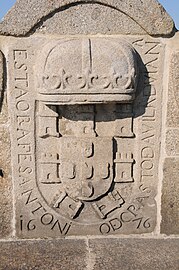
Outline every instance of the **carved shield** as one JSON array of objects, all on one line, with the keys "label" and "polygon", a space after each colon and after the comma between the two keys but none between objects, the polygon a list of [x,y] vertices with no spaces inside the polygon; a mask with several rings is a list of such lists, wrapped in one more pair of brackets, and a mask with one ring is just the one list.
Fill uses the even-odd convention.
[{"label": "carved shield", "polygon": [[60,139],[62,157],[60,167],[60,178],[62,183],[65,190],[69,196],[76,200],[92,201],[96,199],[104,194],[110,189],[113,179],[113,166],[112,143],[112,138],[80,138],[64,137]]}]

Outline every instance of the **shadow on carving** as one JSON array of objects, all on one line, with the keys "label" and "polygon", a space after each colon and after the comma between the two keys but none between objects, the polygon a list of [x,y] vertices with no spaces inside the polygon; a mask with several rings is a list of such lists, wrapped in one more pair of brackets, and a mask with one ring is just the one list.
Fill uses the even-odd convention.
[{"label": "shadow on carving", "polygon": [[1,74],[0,75],[0,111],[1,113],[4,99],[5,90],[6,88],[7,76],[7,71],[5,58],[1,51],[0,52],[0,66],[1,64],[0,70]]},{"label": "shadow on carving", "polygon": [[139,72],[138,85],[136,89],[135,98],[133,102],[129,103],[112,103],[81,105],[61,105],[57,106],[51,105],[47,105],[51,111],[58,115],[59,119],[67,119],[70,121],[77,122],[81,121],[85,122],[90,121],[94,122],[94,130],[96,126],[95,122],[99,123],[108,122],[113,124],[117,120],[132,118],[136,118],[144,114],[148,103],[148,101],[151,95],[151,88],[150,75],[148,71],[139,54],[136,52]]},{"label": "shadow on carving", "polygon": [[[145,113],[149,98],[150,98],[151,94],[151,89],[150,74],[142,60],[139,54],[137,53],[139,69],[139,77],[138,86],[136,92],[136,96],[133,105],[133,117],[136,118],[143,115]],[[146,92],[145,90],[146,88]]]},{"label": "shadow on carving", "polygon": [[0,177],[2,177],[3,179],[4,175],[3,170],[1,168],[0,171]]},{"label": "shadow on carving", "polygon": [[[133,168],[136,158],[133,154],[135,147],[135,133],[133,129],[133,121],[144,114],[150,97],[151,88],[147,69],[138,54],[139,78],[136,96],[134,103],[122,104],[113,103],[108,104],[70,105],[52,105],[43,103],[39,100],[36,107],[38,112],[39,118],[37,126],[37,134],[40,138],[38,147],[43,157],[39,164],[39,174],[43,173],[38,184],[40,189],[46,183],[51,186],[58,183],[59,193],[55,197],[55,202],[50,203],[58,213],[62,207],[66,210],[64,203],[68,202],[74,210],[68,214],[71,218],[78,220],[85,207],[85,201],[92,204],[92,206],[100,218],[104,219],[118,208],[122,207],[126,199],[116,187],[116,185],[132,185],[135,181],[133,177]],[[56,140],[56,146],[55,151],[59,151],[58,155],[54,154],[49,154],[49,161],[47,154],[42,154],[46,144],[46,140],[49,144]],[[81,181],[83,182],[82,195],[79,195],[76,189],[77,183]],[[101,210],[100,205],[104,205],[108,203],[112,205],[107,212]],[[77,176],[76,168],[83,163],[84,167],[81,167],[83,176]],[[99,169],[103,180],[99,180],[95,174]],[[110,165],[110,173],[106,172],[106,164]],[[61,164],[61,177],[60,177],[58,164]],[[62,192],[64,185],[68,192]],[[147,88],[147,92],[143,91]],[[55,187],[55,193],[57,192]]]}]

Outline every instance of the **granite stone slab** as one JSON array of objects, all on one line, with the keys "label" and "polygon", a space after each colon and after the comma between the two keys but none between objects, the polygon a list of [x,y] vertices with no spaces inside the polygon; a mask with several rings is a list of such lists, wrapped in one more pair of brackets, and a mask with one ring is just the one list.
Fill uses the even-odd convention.
[{"label": "granite stone slab", "polygon": [[87,255],[86,246],[84,240],[67,240],[57,241],[44,240],[40,241],[26,241],[20,242],[16,241],[2,242],[0,244],[0,269],[3,270],[50,270],[71,270],[73,269],[78,270],[82,270],[86,268],[86,261]]},{"label": "granite stone slab", "polygon": [[162,193],[162,206],[161,210],[162,218],[161,229],[161,233],[168,234],[166,235],[175,234],[179,234],[179,183],[179,179],[178,175],[179,171],[179,158],[175,157],[177,158],[166,158],[164,166],[164,179]]},{"label": "granite stone slab", "polygon": [[37,34],[27,38],[17,38],[8,37],[8,48],[5,52],[7,63],[8,85],[8,100],[10,120],[11,147],[15,205],[15,225],[17,238],[29,239],[49,237],[59,237],[83,235],[147,234],[155,231],[157,220],[157,203],[155,198],[157,194],[159,177],[158,168],[161,137],[161,108],[164,46],[159,39],[143,36],[124,39],[117,37],[54,37]]},{"label": "granite stone slab", "polygon": [[[165,235],[174,235],[179,233],[178,199],[179,113],[179,59],[178,34],[173,21],[157,0],[98,0],[67,0],[57,1],[17,0],[15,5],[8,13],[0,24],[0,238],[5,241],[0,248],[0,263],[3,269],[47,269],[85,269],[89,270],[108,269],[175,269],[177,264],[176,253],[178,246],[177,240],[166,239]],[[21,261],[13,259],[21,254]],[[151,235],[162,239],[149,239]],[[6,256],[10,252],[9,264]],[[125,236],[131,239],[121,239]],[[51,248],[52,254],[47,252]]]},{"label": "granite stone slab", "polygon": [[[109,0],[100,0],[96,2],[92,0],[84,0],[77,1],[73,0],[53,1],[44,0],[40,1],[34,0],[29,1],[23,0],[18,0],[15,5],[5,17],[3,21],[0,25],[0,33],[3,35],[26,36],[32,33],[41,26],[47,28],[47,34],[49,31],[57,34],[62,33],[63,29],[66,34],[72,32],[79,34],[89,32],[91,21],[95,32],[100,31],[110,33],[109,29],[111,28],[112,33],[119,34],[145,34],[144,33],[154,36],[171,36],[174,32],[174,25],[173,21],[158,1],[154,0],[141,1]],[[64,13],[62,17],[54,16],[58,13]],[[103,15],[106,21],[103,21],[100,15],[101,13],[106,15]],[[75,18],[80,10],[80,16]],[[83,25],[81,22],[81,15],[83,18]],[[62,28],[59,28],[58,24],[62,24]],[[115,23],[117,16],[117,12],[119,17]],[[109,14],[104,11],[109,10]],[[98,28],[98,24],[103,24]],[[54,17],[56,24],[52,18]],[[120,29],[116,27],[120,25]],[[67,9],[71,10],[68,13]],[[72,16],[72,21],[70,22],[71,18]],[[123,27],[123,22],[124,23],[124,30]],[[105,25],[107,23],[107,28]],[[129,25],[131,29],[129,30]]]},{"label": "granite stone slab", "polygon": [[0,102],[2,105],[2,96],[4,88],[4,57],[1,51],[0,52]]},{"label": "granite stone slab", "polygon": [[120,270],[162,270],[160,269],[166,270],[170,269],[174,270],[178,270],[179,260],[178,256],[179,248],[179,239],[116,239],[112,239],[102,239],[90,240],[89,245],[90,248],[94,257],[93,260],[93,270],[113,270],[111,269]]},{"label": "granite stone slab", "polygon": [[10,137],[7,129],[2,127],[0,127],[0,138],[1,136],[0,145],[0,237],[4,238],[9,237],[12,231],[12,183],[10,174],[11,170],[10,161]]},{"label": "granite stone slab", "polygon": [[[179,52],[175,51],[177,52],[172,53],[170,64],[169,69],[170,67],[169,76],[169,89],[168,100],[167,121],[167,127],[172,128],[172,127],[175,128],[179,127],[179,76],[178,78],[179,70]],[[178,42],[177,38],[176,41],[177,42]]]},{"label": "granite stone slab", "polygon": [[12,197],[12,187],[11,166],[11,159],[10,138],[8,122],[7,94],[5,91],[5,80],[6,76],[5,63],[4,55],[0,52],[0,237],[5,238],[9,237],[12,233],[12,204],[13,206]]},{"label": "granite stone slab", "polygon": [[179,156],[179,129],[171,129],[167,131],[166,138],[166,152],[168,156]]},{"label": "granite stone slab", "polygon": [[3,270],[50,270],[48,269],[57,270],[108,270],[154,270],[152,269],[158,270],[165,269],[178,270],[179,258],[178,260],[179,243],[179,239],[124,239],[109,239],[91,239],[87,241],[81,240],[55,240],[19,241],[14,241],[0,242],[0,269]]}]

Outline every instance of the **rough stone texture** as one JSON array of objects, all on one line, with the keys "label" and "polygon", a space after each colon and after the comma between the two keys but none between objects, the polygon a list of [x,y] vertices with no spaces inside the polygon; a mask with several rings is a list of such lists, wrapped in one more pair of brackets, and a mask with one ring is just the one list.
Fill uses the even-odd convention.
[{"label": "rough stone texture", "polygon": [[168,156],[179,156],[179,129],[172,129],[167,131],[166,140],[166,152]]},{"label": "rough stone texture", "polygon": [[11,178],[9,174],[10,172],[10,140],[8,132],[6,128],[1,126],[0,127],[0,178],[0,237],[4,238],[10,235],[12,228],[12,223],[11,225],[12,219],[12,203],[11,184]]},{"label": "rough stone texture", "polygon": [[179,243],[179,239],[124,239],[109,239],[92,239],[87,241],[81,240],[49,240],[0,242],[0,270],[48,270],[50,269],[55,270],[102,270],[158,270],[165,269],[178,270],[179,258],[178,259]]},{"label": "rough stone texture", "polygon": [[54,241],[44,240],[44,241],[8,242],[0,242],[0,269],[3,270],[50,270],[73,270],[71,269],[80,270],[85,270],[87,262],[86,261],[86,248],[84,240],[66,240]]},{"label": "rough stone texture", "polygon": [[12,195],[11,191],[12,185],[11,179],[10,148],[10,139],[8,125],[8,115],[7,102],[6,93],[4,93],[4,86],[3,80],[5,77],[5,69],[3,72],[4,66],[4,60],[2,55],[0,55],[0,92],[1,96],[0,103],[0,236],[1,238],[5,238],[9,236],[11,234],[12,230]]},{"label": "rough stone texture", "polygon": [[[132,45],[119,39],[102,38],[89,38],[89,36],[81,38],[67,38],[56,40],[55,39],[43,46],[42,50],[38,57],[36,66],[37,80],[37,90],[41,96],[47,95],[49,100],[48,92],[49,93],[54,96],[55,100],[63,105],[76,104],[96,104],[116,102],[121,103],[128,103],[134,100],[137,86],[138,72],[138,61],[137,54]],[[44,73],[48,75],[44,79]],[[59,65],[62,70],[61,72],[59,69]]]},{"label": "rough stone texture", "polygon": [[178,178],[179,172],[179,158],[166,158],[164,166],[164,177],[162,193],[162,207],[161,211],[162,215],[161,232],[167,234],[167,235],[172,234],[179,234],[179,176]]},{"label": "rough stone texture", "polygon": [[[42,20],[44,21],[50,17],[52,17],[56,12],[61,11],[65,8],[70,8],[75,5],[76,5],[77,1],[75,0],[52,1],[46,0],[39,1],[33,0],[29,1],[23,0],[19,0],[12,9],[6,16],[4,20],[0,25],[0,33],[4,35],[13,35],[17,36],[22,35],[26,35],[31,32],[32,29],[38,27],[38,23]],[[99,0],[97,4],[108,6],[113,8],[123,13],[128,17],[132,18],[136,23],[133,23],[133,27],[137,23],[147,34],[155,36],[165,36],[172,35],[174,28],[174,24],[172,20],[161,5],[155,0],[142,1],[132,0],[127,1],[123,0]],[[93,3],[96,1],[90,0],[78,0],[78,5],[89,3]],[[137,32],[139,34],[143,33],[138,27],[134,27],[134,32],[129,33],[133,34]],[[123,33],[124,32],[119,29],[118,33]],[[98,16],[98,10],[96,15],[95,13],[94,17]],[[150,7],[150,13],[149,10],[149,5]],[[121,16],[119,12],[119,17]],[[64,24],[67,22],[63,22]]]},{"label": "rough stone texture", "polygon": [[4,85],[4,75],[3,77],[4,73],[4,58],[2,53],[0,50],[0,105],[2,102],[2,97]]},{"label": "rough stone texture", "polygon": [[96,37],[60,38],[35,34],[27,38],[17,38],[8,37],[7,69],[8,79],[8,100],[11,124],[12,162],[16,215],[16,234],[17,238],[61,237],[72,235],[91,235],[136,234],[149,233],[155,231],[157,218],[156,196],[158,188],[158,166],[160,150],[160,134],[162,83],[164,47],[159,39],[148,37],[129,37],[128,42],[123,41],[118,37]]},{"label": "rough stone texture", "polygon": [[[155,36],[171,36],[175,31],[173,22],[158,2],[153,0],[101,0],[97,1],[53,0],[19,0],[0,25],[0,48],[3,54],[0,53],[0,91],[2,95],[0,118],[0,240],[0,270],[50,270],[79,270],[154,270],[179,270],[179,238],[173,236],[169,238],[159,232],[160,223],[159,209],[160,205],[159,190],[162,185],[161,221],[161,233],[169,235],[179,234],[179,156],[179,113],[179,51],[177,35],[170,39],[162,39]],[[165,55],[170,57],[169,91],[166,129],[161,105],[166,104],[162,89],[168,77],[167,71],[168,59],[164,59]],[[161,153],[167,154],[171,158],[166,158],[164,166],[164,180],[161,172],[164,158]],[[160,150],[166,132],[166,148]],[[25,36],[20,38],[8,37],[4,35]],[[8,109],[6,101],[6,83],[8,96]],[[12,191],[11,174],[14,182]],[[11,133],[11,144],[9,136],[9,126]],[[124,34],[122,38],[117,34]],[[81,240],[77,238],[80,234]]]},{"label": "rough stone texture", "polygon": [[[179,74],[179,52],[176,52],[172,54],[170,66],[169,85],[168,103],[167,120],[167,126],[170,127],[179,127]],[[176,45],[177,43],[179,39],[176,39]]]},{"label": "rough stone texture", "polygon": [[63,34],[75,35],[76,34],[106,34],[110,35],[118,33],[123,34],[146,34],[146,31],[138,24],[135,21],[125,14],[113,8],[110,8],[107,6],[96,4],[84,4],[82,5],[78,5],[65,9],[61,12],[57,12],[51,17],[47,17],[47,19],[40,22],[37,27],[34,28],[34,32],[36,33]]},{"label": "rough stone texture", "polygon": [[172,158],[166,158],[164,165],[164,175],[162,195],[162,215],[161,232],[167,234],[179,234],[179,173],[178,175],[179,169],[179,128],[179,74],[179,59],[178,34],[176,37],[171,43],[172,48],[175,52],[172,53],[171,58],[169,69],[169,86],[168,101],[167,116],[167,120],[166,127],[167,125],[166,138],[166,153],[169,157],[171,156]]},{"label": "rough stone texture", "polygon": [[168,239],[164,240],[160,239],[137,239],[112,239],[98,239],[89,241],[89,246],[91,251],[92,263],[92,267],[89,269],[98,270],[134,270],[162,270],[160,269],[167,270],[169,269],[174,270],[178,270],[179,262],[178,251],[179,253],[179,239]]}]

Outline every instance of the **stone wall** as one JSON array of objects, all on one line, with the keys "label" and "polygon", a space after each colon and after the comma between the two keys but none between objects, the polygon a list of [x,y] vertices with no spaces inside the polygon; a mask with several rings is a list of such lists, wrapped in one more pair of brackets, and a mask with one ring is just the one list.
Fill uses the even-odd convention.
[{"label": "stone wall", "polygon": [[18,0],[0,24],[0,138],[0,269],[84,269],[88,270],[107,269],[173,269],[178,269],[179,237],[179,57],[179,35],[172,20],[157,1],[114,1],[110,0],[92,1],[35,1]]}]

